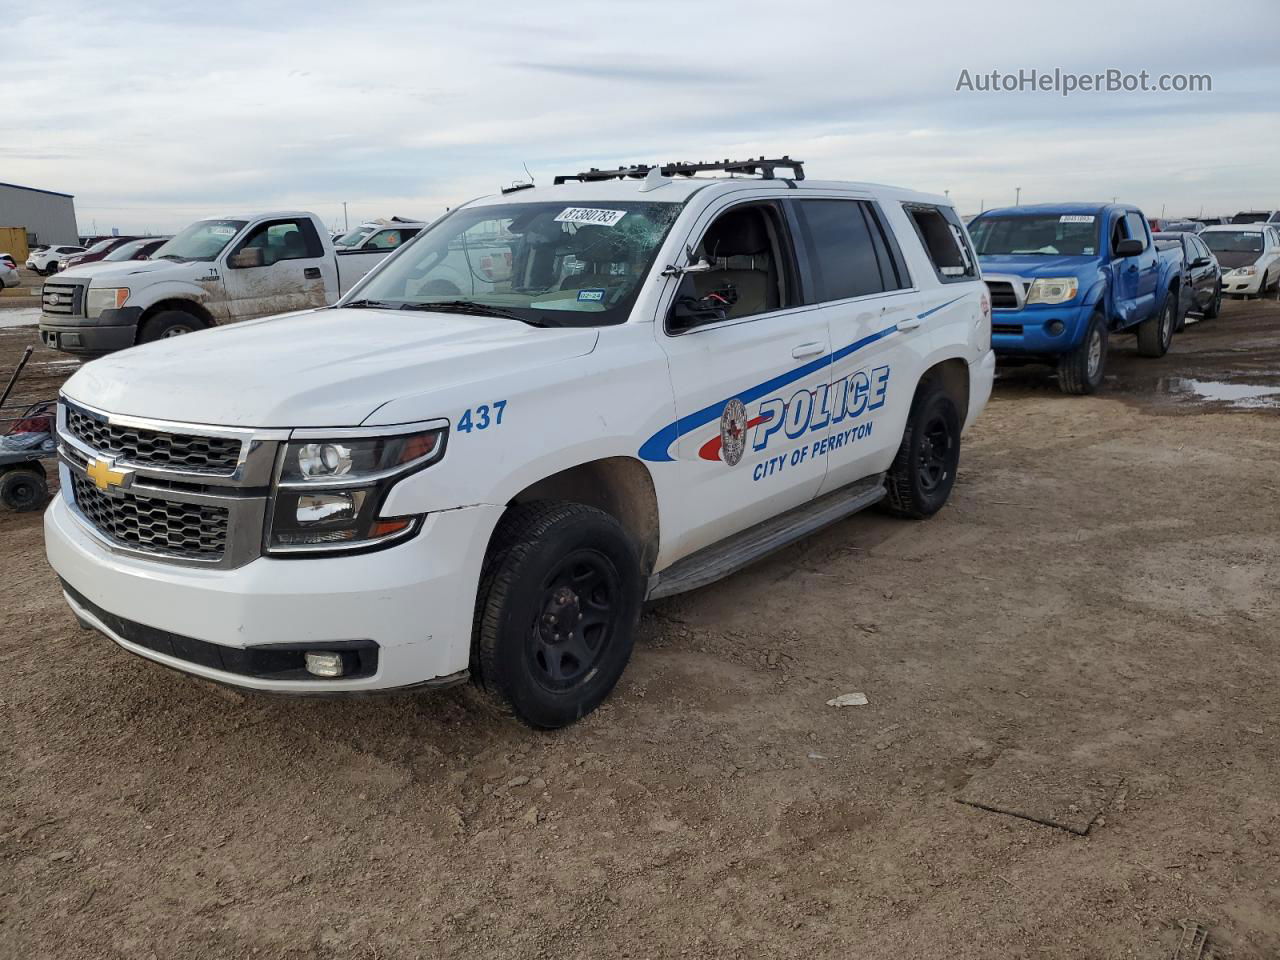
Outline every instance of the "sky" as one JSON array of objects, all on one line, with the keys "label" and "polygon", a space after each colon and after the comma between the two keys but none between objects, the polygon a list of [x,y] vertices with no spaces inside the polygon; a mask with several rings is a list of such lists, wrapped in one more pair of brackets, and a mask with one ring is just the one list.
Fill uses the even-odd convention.
[{"label": "sky", "polygon": [[[1280,0],[1238,0],[1220,8],[1203,0],[1008,2],[936,0],[679,4],[568,0],[452,2],[165,2],[61,3],[14,6],[0,32],[0,180],[75,194],[81,232],[173,231],[202,216],[280,208],[312,209],[334,228],[366,218],[396,215],[432,219],[447,208],[532,175],[537,183],[593,166],[782,154],[802,159],[812,179],[865,180],[950,195],[961,213],[1022,202],[1121,199],[1172,216],[1280,207]],[[956,89],[962,75],[1056,69],[1082,75],[1108,70],[1210,75],[1211,92],[981,92]]]}]

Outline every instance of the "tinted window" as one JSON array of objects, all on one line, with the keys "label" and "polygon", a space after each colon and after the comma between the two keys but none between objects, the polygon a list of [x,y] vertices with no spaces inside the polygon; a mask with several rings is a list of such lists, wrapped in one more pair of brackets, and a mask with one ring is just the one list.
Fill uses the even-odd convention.
[{"label": "tinted window", "polygon": [[881,261],[882,254],[878,252],[860,202],[848,200],[813,200],[798,200],[796,207],[812,274],[814,289],[805,297],[808,302],[833,301],[882,292],[886,288]]}]

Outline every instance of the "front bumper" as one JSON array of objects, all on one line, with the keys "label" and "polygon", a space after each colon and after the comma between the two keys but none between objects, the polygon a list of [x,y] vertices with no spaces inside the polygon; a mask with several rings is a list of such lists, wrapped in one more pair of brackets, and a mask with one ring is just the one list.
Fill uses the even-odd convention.
[{"label": "front bumper", "polygon": [[136,340],[137,326],[142,314],[141,307],[127,307],[105,311],[91,321],[82,317],[42,314],[39,326],[40,339],[50,348],[84,356],[99,356],[132,346]]},{"label": "front bumper", "polygon": [[1225,294],[1242,295],[1257,295],[1260,291],[1262,280],[1262,274],[1258,273],[1251,276],[1241,277],[1231,274],[1225,274],[1222,278],[1222,289]]},{"label": "front bumper", "polygon": [[[484,505],[430,514],[418,536],[391,549],[347,557],[284,559],[264,557],[232,570],[190,568],[114,553],[93,537],[60,495],[45,513],[46,550],[50,564],[71,590],[63,593],[78,618],[134,654],[212,681],[252,690],[299,694],[363,693],[421,685],[462,673],[468,666],[476,586],[489,536],[504,508]],[[266,646],[349,643],[355,640],[377,645],[376,667],[372,675],[341,679],[285,679],[221,670],[216,650],[211,657],[208,645],[223,646],[222,663],[238,665]],[[120,620],[170,636],[169,644],[130,642]]]},{"label": "front bumper", "polygon": [[1038,306],[1014,310],[997,309],[992,312],[992,347],[998,355],[1056,355],[1068,352],[1083,340],[1085,330],[1095,308],[1094,304],[1064,304],[1051,306]]}]

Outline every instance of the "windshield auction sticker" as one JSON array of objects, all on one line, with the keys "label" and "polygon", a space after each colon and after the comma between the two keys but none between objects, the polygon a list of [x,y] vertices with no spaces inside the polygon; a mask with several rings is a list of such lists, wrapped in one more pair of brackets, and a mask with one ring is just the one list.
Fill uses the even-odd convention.
[{"label": "windshield auction sticker", "polygon": [[1092,223],[1096,218],[1092,215],[1062,215],[1058,221],[1062,223]]},{"label": "windshield auction sticker", "polygon": [[627,211],[592,208],[567,208],[554,218],[556,222],[590,225],[614,226],[622,219]]}]

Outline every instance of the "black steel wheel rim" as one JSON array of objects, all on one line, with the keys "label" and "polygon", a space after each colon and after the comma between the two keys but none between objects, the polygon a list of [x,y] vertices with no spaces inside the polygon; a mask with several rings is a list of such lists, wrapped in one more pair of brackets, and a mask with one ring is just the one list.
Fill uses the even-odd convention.
[{"label": "black steel wheel rim", "polygon": [[542,582],[534,617],[530,630],[528,650],[530,670],[540,686],[552,691],[564,691],[589,680],[596,671],[612,637],[616,610],[622,596],[620,577],[612,561],[598,551],[583,548],[572,552],[562,559]]},{"label": "black steel wheel rim", "polygon": [[917,475],[922,490],[926,493],[933,493],[946,481],[949,472],[953,440],[949,424],[943,416],[937,415],[929,420],[922,431],[917,462]]}]

